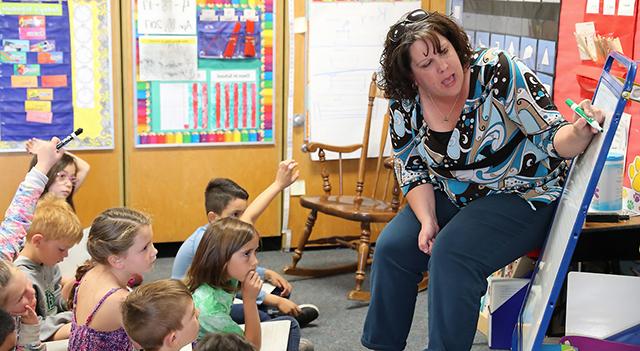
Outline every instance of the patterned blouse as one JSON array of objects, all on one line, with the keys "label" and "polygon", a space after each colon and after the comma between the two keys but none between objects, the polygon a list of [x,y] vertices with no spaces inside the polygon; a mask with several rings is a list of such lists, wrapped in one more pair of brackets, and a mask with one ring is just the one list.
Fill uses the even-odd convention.
[{"label": "patterned blouse", "polygon": [[[390,101],[391,122],[390,133],[395,156],[395,172],[404,194],[419,185],[428,183],[445,192],[456,205],[461,207],[478,198],[497,193],[515,193],[527,201],[552,202],[561,195],[568,162],[558,155],[553,145],[553,139],[559,127],[568,124],[557,110],[546,90],[532,71],[518,59],[496,49],[484,49],[474,53],[470,67],[470,90],[460,118],[452,132],[432,132],[424,121],[419,96],[412,99]],[[505,154],[503,160],[495,154],[515,138],[512,151]],[[493,158],[494,163],[481,162],[485,158]]]}]

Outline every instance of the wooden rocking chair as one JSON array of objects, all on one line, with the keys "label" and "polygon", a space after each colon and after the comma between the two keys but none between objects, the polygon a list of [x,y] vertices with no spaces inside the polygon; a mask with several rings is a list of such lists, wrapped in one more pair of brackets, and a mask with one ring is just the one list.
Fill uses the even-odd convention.
[{"label": "wooden rocking chair", "polygon": [[[292,257],[292,264],[284,268],[285,274],[308,276],[321,276],[355,271],[355,288],[348,293],[348,298],[353,300],[368,301],[370,293],[362,289],[367,264],[371,262],[372,247],[370,247],[371,223],[385,223],[391,220],[396,214],[400,205],[399,188],[392,170],[392,160],[384,158],[383,153],[387,138],[389,125],[388,111],[384,117],[374,183],[369,196],[364,196],[365,170],[369,141],[373,105],[375,99],[383,97],[376,84],[376,76],[374,72],[370,84],[363,140],[361,144],[338,146],[311,142],[302,147],[305,152],[317,152],[322,166],[321,171],[324,195],[316,196],[301,196],[300,201],[302,206],[311,210],[306,222],[305,230]],[[332,243],[346,246],[358,251],[357,263],[327,268],[305,268],[296,266],[302,256],[304,248],[308,244],[318,212],[352,221],[360,222],[360,235],[355,237],[333,237],[314,241],[314,243]],[[357,151],[361,151],[355,195],[344,195],[342,187],[342,154]],[[325,161],[325,150],[339,153],[339,194],[331,195],[332,187]]]}]

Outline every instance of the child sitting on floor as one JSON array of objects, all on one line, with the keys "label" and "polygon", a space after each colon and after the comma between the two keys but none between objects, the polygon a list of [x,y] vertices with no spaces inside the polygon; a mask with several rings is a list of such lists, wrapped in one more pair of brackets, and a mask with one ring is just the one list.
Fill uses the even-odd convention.
[{"label": "child sitting on floor", "polygon": [[198,311],[194,306],[191,294],[182,281],[166,279],[157,281],[138,287],[127,296],[122,305],[122,318],[125,329],[136,347],[149,351],[177,351],[196,340],[199,330]]}]

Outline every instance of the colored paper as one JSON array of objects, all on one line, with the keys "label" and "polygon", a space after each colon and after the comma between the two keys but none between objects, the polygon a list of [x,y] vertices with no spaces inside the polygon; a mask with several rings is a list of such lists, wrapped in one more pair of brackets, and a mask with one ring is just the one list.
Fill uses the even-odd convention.
[{"label": "colored paper", "polygon": [[28,14],[37,15],[62,16],[62,7],[61,3],[14,3],[2,2],[0,5],[0,14],[5,15],[19,15]]},{"label": "colored paper", "polygon": [[29,51],[29,41],[27,40],[22,40],[4,39],[6,40],[2,40],[2,50],[9,52],[25,52]]},{"label": "colored paper", "polygon": [[14,65],[14,75],[29,76],[39,76],[40,74],[40,65],[34,64],[16,64],[18,65]]},{"label": "colored paper", "polygon": [[33,52],[47,52],[54,51],[56,47],[55,45],[55,41],[53,40],[44,40],[42,41],[38,41],[30,45],[29,49]]},{"label": "colored paper", "polygon": [[35,76],[20,76],[15,75],[11,76],[11,87],[16,88],[26,88],[37,87],[38,85],[38,78]]},{"label": "colored paper", "polygon": [[18,52],[4,51],[0,51],[0,63],[21,63],[26,64],[27,60],[27,57],[26,52]]},{"label": "colored paper", "polygon": [[52,113],[50,112],[42,112],[32,111],[26,113],[26,121],[31,122],[47,124],[51,124],[52,122]]},{"label": "colored paper", "polygon": [[62,52],[39,52],[37,56],[37,60],[39,64],[60,64],[64,63],[64,56]]},{"label": "colored paper", "polygon": [[50,76],[41,76],[42,86],[43,87],[52,87],[50,88],[59,87],[66,87],[67,85],[67,76],[65,75],[52,75]]},{"label": "colored paper", "polygon": [[37,112],[51,112],[51,101],[33,101],[27,100],[29,101],[25,101],[25,111],[30,112],[30,111]]},{"label": "colored paper", "polygon": [[27,89],[27,99],[30,100],[40,100],[49,101],[53,100],[53,89]]},{"label": "colored paper", "polygon": [[45,28],[19,28],[19,37],[20,39],[29,40],[41,40],[46,38],[46,32]]}]

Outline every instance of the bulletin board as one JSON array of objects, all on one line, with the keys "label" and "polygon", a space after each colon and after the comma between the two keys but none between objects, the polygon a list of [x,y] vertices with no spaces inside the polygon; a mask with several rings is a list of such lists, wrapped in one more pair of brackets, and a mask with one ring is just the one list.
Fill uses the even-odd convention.
[{"label": "bulletin board", "polygon": [[0,122],[0,152],[24,151],[24,141],[33,137],[47,139],[54,136],[63,137],[80,127],[84,129],[82,135],[69,145],[69,149],[114,149],[114,134],[111,55],[111,15],[109,2],[105,0],[31,1],[0,1]]},{"label": "bulletin board", "polygon": [[557,46],[560,11],[560,0],[524,1],[478,0],[452,0],[451,5],[452,14],[463,26],[470,40],[472,48],[496,48],[504,50],[510,54],[518,57],[534,72],[549,94],[554,97],[553,90],[556,73],[556,50]]},{"label": "bulletin board", "polygon": [[194,146],[221,146],[233,144],[272,144],[274,140],[274,0],[133,0],[134,9],[135,85],[136,94],[135,147]]}]

